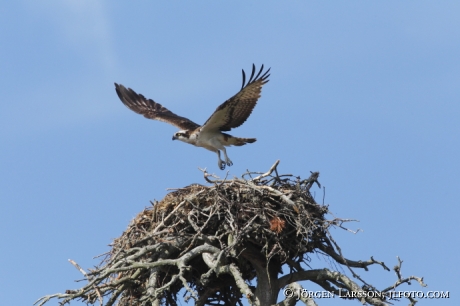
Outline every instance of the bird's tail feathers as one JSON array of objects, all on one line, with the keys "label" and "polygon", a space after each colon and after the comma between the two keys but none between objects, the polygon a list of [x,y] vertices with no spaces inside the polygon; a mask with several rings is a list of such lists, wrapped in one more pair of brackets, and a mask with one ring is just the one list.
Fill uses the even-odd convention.
[{"label": "bird's tail feathers", "polygon": [[240,146],[244,145],[248,143],[254,143],[256,140],[256,138],[241,138],[230,136],[228,140],[229,145]]}]

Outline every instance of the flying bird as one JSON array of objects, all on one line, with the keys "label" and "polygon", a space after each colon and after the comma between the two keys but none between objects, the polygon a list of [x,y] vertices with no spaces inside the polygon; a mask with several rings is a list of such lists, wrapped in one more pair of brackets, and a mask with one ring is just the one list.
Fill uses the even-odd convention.
[{"label": "flying bird", "polygon": [[[225,147],[233,145],[240,146],[250,143],[254,143],[257,138],[240,138],[224,133],[242,125],[250,115],[256,104],[258,99],[261,95],[261,89],[264,84],[268,82],[269,73],[270,69],[263,71],[263,64],[257,74],[255,65],[253,65],[251,75],[247,83],[244,70],[242,70],[242,86],[240,91],[232,97],[220,105],[202,126],[199,125],[187,118],[179,116],[164,107],[160,104],[137,93],[131,89],[115,83],[116,92],[121,101],[131,110],[147,118],[162,121],[178,127],[180,130],[173,135],[172,140],[179,140],[189,144],[204,148],[217,153],[218,159],[218,165],[221,170],[224,170],[226,165],[230,166],[233,164],[227,154]],[[222,151],[224,156],[224,160],[222,160],[220,151]]]}]

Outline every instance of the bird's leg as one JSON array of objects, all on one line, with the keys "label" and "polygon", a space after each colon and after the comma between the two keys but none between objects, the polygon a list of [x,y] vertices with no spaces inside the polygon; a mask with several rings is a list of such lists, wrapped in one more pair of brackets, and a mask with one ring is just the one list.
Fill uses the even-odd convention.
[{"label": "bird's leg", "polygon": [[222,150],[224,154],[226,164],[229,166],[232,166],[233,165],[232,161],[228,158],[225,147],[222,147]]},{"label": "bird's leg", "polygon": [[226,169],[225,168],[225,162],[221,160],[220,156],[220,152],[221,151],[217,150],[218,160],[218,167],[222,170]]}]

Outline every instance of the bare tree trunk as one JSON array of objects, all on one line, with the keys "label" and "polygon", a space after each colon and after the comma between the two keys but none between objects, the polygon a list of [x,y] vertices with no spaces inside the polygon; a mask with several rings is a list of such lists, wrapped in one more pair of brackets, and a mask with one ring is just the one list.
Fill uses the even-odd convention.
[{"label": "bare tree trunk", "polygon": [[278,287],[278,273],[282,266],[274,261],[267,262],[263,253],[259,250],[257,250],[253,247],[247,247],[242,255],[252,264],[256,271],[257,277],[257,286],[255,292],[255,298],[254,305],[261,306],[272,305],[276,304],[277,299],[279,290]]}]

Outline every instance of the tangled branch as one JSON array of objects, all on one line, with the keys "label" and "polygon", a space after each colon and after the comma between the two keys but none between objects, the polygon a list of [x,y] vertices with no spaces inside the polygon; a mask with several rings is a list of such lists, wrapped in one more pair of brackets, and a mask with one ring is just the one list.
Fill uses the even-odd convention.
[{"label": "tangled branch", "polygon": [[[300,291],[298,281],[309,281],[319,285],[331,293],[355,293],[352,298],[373,305],[384,305],[386,298],[364,297],[364,293],[377,290],[356,274],[353,269],[365,269],[374,263],[389,271],[385,264],[372,258],[367,261],[354,261],[345,258],[328,230],[333,226],[343,227],[344,219],[327,220],[328,207],[316,203],[309,191],[315,182],[320,188],[318,172],[312,172],[308,179],[278,174],[278,160],[266,173],[246,172],[241,178],[221,179],[202,170],[207,186],[195,184],[171,192],[162,200],[145,209],[134,218],[124,233],[111,244],[111,250],[107,253],[98,267],[86,272],[72,261],[73,265],[83,273],[89,282],[81,288],[42,297],[35,304],[42,306],[54,297],[63,305],[73,300],[79,300],[92,304],[128,306],[176,305],[180,292],[185,292],[184,301],[193,300],[196,305],[242,305],[243,297],[252,305],[268,305],[275,304],[280,289],[287,286]],[[337,263],[348,268],[361,285],[339,272],[326,269],[314,270],[308,268],[309,253],[319,252],[333,259]],[[423,279],[412,276],[404,279],[400,273],[402,260],[395,268],[399,279],[381,292],[387,292],[411,280],[416,280],[424,287]],[[295,296],[290,296],[277,305],[295,305]],[[307,305],[316,305],[315,300],[298,296]],[[291,272],[281,276],[283,266],[287,266]]]}]

